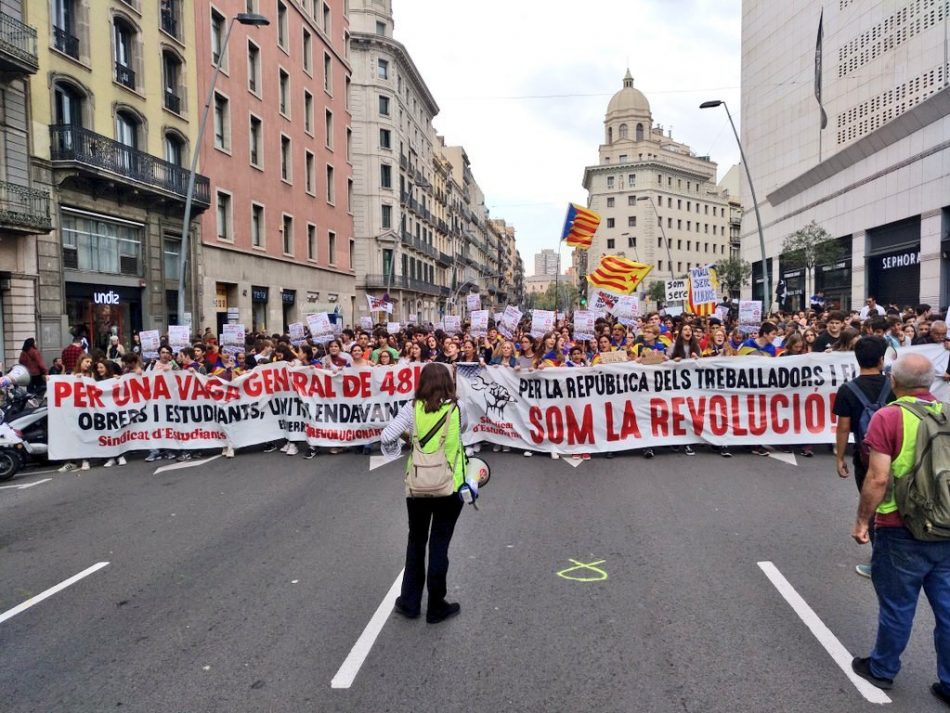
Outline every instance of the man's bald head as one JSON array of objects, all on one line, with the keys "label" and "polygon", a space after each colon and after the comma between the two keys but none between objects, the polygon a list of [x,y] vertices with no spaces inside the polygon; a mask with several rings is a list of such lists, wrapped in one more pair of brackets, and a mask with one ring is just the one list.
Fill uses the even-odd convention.
[{"label": "man's bald head", "polygon": [[934,370],[932,362],[927,358],[919,354],[904,354],[894,362],[891,369],[891,374],[894,381],[895,389],[899,389],[905,392],[929,391],[934,379]]}]

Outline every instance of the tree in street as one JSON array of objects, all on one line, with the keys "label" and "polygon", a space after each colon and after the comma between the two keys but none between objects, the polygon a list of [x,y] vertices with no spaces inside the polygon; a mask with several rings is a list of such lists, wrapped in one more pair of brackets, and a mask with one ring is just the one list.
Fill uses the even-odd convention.
[{"label": "tree in street", "polygon": [[835,263],[840,257],[842,249],[839,243],[833,239],[831,235],[814,221],[810,221],[807,225],[785,238],[782,247],[782,262],[789,267],[804,269],[806,281],[805,287],[806,297],[812,293],[812,286],[814,282],[814,272],[816,267]]},{"label": "tree in street", "polygon": [[752,271],[751,265],[740,257],[731,257],[716,262],[716,270],[723,294],[727,298],[738,297],[742,287],[746,286],[750,283]]},{"label": "tree in street", "polygon": [[650,283],[646,292],[647,297],[658,304],[665,300],[665,282],[655,280]]},{"label": "tree in street", "polygon": [[563,311],[572,310],[578,303],[578,291],[576,286],[565,279],[558,281],[557,288],[558,298],[555,305],[555,285],[553,281],[543,293],[532,293],[526,297],[526,308],[533,309],[554,310],[556,307]]}]

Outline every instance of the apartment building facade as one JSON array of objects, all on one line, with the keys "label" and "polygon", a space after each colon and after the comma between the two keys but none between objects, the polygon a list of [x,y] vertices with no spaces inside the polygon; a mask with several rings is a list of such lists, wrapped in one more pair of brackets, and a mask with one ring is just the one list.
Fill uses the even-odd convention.
[{"label": "apartment building facade", "polygon": [[[211,209],[201,217],[201,255],[195,264],[194,279],[200,326],[219,330],[224,323],[241,323],[254,332],[277,332],[317,311],[338,312],[346,322],[352,321],[355,308],[351,199],[353,175],[350,153],[351,120],[348,105],[351,72],[348,55],[349,23],[344,0],[210,0],[195,3],[197,82],[202,95],[208,92],[217,58],[222,57],[222,70],[216,81],[210,108],[208,132],[201,148],[201,169],[211,177]],[[233,19],[242,12],[262,13],[271,23],[266,26],[244,26]]]},{"label": "apartment building facade", "polygon": [[29,80],[39,69],[37,30],[25,23],[22,0],[0,0],[0,124],[4,138],[0,151],[0,332],[3,336],[0,358],[4,369],[15,363],[24,340],[38,335],[36,313],[38,266],[36,256],[36,236],[47,233],[51,227],[49,194],[47,189],[35,186],[30,171],[28,110]]}]

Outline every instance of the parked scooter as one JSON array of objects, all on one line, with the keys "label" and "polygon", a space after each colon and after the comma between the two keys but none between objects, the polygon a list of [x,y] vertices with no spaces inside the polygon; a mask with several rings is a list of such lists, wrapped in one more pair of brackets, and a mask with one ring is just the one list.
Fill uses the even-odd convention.
[{"label": "parked scooter", "polygon": [[8,373],[0,378],[0,389],[8,390],[7,398],[0,410],[0,481],[9,480],[33,457],[31,446],[23,437],[26,432],[17,427],[18,422],[23,428],[29,429],[31,435],[37,439],[42,435],[42,444],[37,442],[36,455],[39,456],[41,450],[45,458],[47,422],[45,405],[23,389],[30,381],[29,372],[21,365],[16,365]]}]

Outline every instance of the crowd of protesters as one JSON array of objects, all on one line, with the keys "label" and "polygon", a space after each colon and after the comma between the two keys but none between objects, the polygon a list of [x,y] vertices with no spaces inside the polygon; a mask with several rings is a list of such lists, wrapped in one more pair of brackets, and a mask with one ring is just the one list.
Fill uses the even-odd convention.
[{"label": "crowd of protesters", "polygon": [[[585,368],[608,362],[633,361],[644,363],[748,355],[779,357],[829,351],[852,351],[857,340],[864,335],[879,336],[889,348],[927,343],[945,343],[948,325],[925,304],[912,307],[880,306],[871,296],[861,310],[844,311],[819,307],[806,310],[773,312],[767,321],[754,326],[739,325],[737,309],[721,310],[720,316],[668,315],[653,311],[625,324],[608,315],[596,321],[592,339],[576,339],[570,312],[557,322],[554,330],[542,335],[532,334],[530,312],[508,337],[491,322],[484,335],[474,335],[469,322],[463,320],[458,333],[447,333],[436,325],[408,325],[391,334],[384,323],[369,329],[345,328],[331,341],[310,339],[295,342],[286,334],[250,333],[243,349],[222,349],[210,328],[194,338],[190,345],[173,349],[164,337],[156,355],[145,355],[137,334],[126,348],[114,336],[107,351],[90,350],[82,329],[47,370],[32,339],[25,342],[20,361],[30,370],[31,379],[41,383],[46,374],[74,374],[98,380],[151,371],[189,371],[229,381],[261,365],[276,362],[334,370],[434,361],[448,364],[469,363],[528,371],[552,368]],[[191,459],[191,452],[150,451],[147,461],[165,458]],[[296,444],[267,444],[265,451],[278,450],[292,456],[299,452]],[[124,457],[106,460],[105,466],[126,464]],[[67,463],[63,469],[89,468],[88,460],[79,465]],[[728,445],[716,449],[722,456],[732,456]],[[812,448],[805,444],[800,450],[801,455],[812,456]],[[311,459],[321,451],[310,447],[304,456]],[[764,446],[751,449],[751,453],[769,455]],[[642,449],[642,456],[653,458],[655,449]],[[693,446],[683,446],[685,455],[695,455]],[[234,457],[233,448],[225,447],[223,456]]]}]

